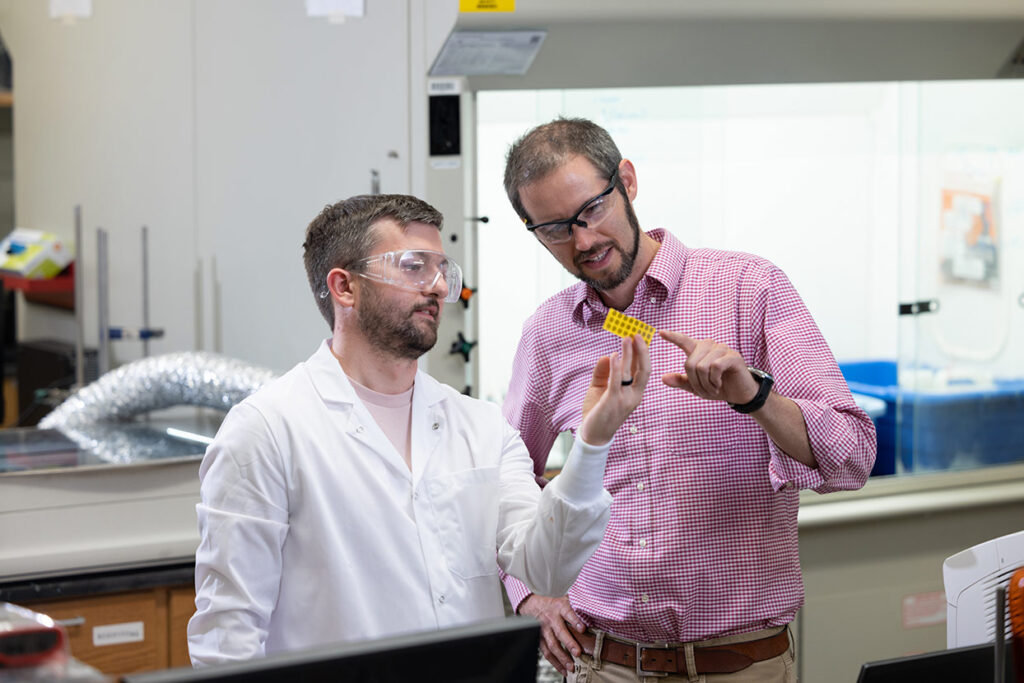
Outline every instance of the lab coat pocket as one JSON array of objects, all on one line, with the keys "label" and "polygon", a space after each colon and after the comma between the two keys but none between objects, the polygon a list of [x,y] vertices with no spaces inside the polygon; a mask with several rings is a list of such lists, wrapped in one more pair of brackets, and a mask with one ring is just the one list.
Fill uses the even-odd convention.
[{"label": "lab coat pocket", "polygon": [[459,471],[432,478],[425,482],[445,558],[451,572],[464,579],[496,574],[498,570],[496,562],[496,542],[499,502],[499,470],[496,466]]}]

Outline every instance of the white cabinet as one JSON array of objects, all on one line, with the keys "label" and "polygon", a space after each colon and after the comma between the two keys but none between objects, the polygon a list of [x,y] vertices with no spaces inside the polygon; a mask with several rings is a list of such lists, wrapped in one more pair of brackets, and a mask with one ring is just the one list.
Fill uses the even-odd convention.
[{"label": "white cabinet", "polygon": [[371,190],[371,169],[379,172],[381,192],[409,192],[410,103],[409,17],[405,0],[367,1],[366,15],[337,24],[306,16],[302,2],[223,0],[196,3],[196,172],[197,228],[204,286],[213,285],[212,300],[217,308],[207,317],[206,346],[282,372],[307,357],[330,331],[315,305],[301,261],[305,227],[326,204]]},{"label": "white cabinet", "polygon": [[[410,59],[410,44],[422,45],[423,25],[411,30],[407,0],[370,0],[364,16],[336,24],[307,15],[302,0],[214,0],[140,3],[135,0],[96,0],[91,16],[69,25],[49,18],[46,2],[0,2],[0,22],[13,61],[17,102],[14,125],[17,225],[51,230],[71,241],[73,206],[83,206],[86,340],[92,346],[97,341],[95,227],[109,230],[111,323],[132,326],[142,323],[140,226],[149,226],[151,323],[166,329],[166,337],[151,344],[151,354],[198,348],[216,350],[282,372],[310,354],[319,338],[329,335],[305,280],[301,248],[306,225],[325,204],[371,190],[371,169],[379,172],[381,192],[410,192],[410,64],[421,81],[425,53]],[[71,315],[34,306],[22,320],[21,338],[74,337]],[[118,342],[112,349],[115,364],[141,356],[138,342]]]}]

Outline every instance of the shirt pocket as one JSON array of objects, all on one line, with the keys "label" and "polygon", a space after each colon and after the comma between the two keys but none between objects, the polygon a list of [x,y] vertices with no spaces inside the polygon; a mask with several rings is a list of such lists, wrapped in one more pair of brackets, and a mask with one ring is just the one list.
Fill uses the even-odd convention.
[{"label": "shirt pocket", "polygon": [[432,478],[425,482],[445,559],[451,572],[464,579],[497,574],[498,570],[496,559],[496,542],[500,489],[498,467],[487,467],[460,471]]}]

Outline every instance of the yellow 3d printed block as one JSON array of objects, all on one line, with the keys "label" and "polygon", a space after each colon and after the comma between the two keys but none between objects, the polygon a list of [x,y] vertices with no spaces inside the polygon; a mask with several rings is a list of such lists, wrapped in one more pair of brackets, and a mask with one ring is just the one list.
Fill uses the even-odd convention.
[{"label": "yellow 3d printed block", "polygon": [[648,345],[650,345],[655,332],[655,328],[635,318],[623,314],[617,310],[613,309],[609,309],[603,324],[603,329],[623,338],[631,337],[638,332]]}]

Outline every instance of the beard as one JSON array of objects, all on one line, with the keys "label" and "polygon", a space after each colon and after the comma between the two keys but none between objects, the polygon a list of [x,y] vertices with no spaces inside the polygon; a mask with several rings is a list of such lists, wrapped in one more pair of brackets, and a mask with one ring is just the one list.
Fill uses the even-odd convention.
[{"label": "beard", "polygon": [[415,360],[433,348],[437,339],[438,320],[418,319],[413,313],[423,310],[433,310],[439,313],[439,303],[433,300],[427,300],[404,311],[391,304],[376,291],[366,291],[370,295],[363,298],[358,314],[359,329],[375,348],[387,355],[399,358]]},{"label": "beard", "polygon": [[[614,289],[627,280],[633,269],[638,252],[640,233],[640,228],[638,220],[630,202],[625,198],[624,209],[628,223],[631,229],[632,241],[628,251],[611,241],[596,245],[586,252],[578,254],[575,260],[576,270],[573,274],[580,280],[589,285],[598,291],[606,291]],[[601,279],[586,276],[578,265],[580,261],[609,248],[619,253],[621,260],[620,266],[616,271]]]}]

